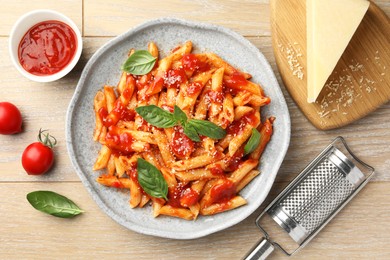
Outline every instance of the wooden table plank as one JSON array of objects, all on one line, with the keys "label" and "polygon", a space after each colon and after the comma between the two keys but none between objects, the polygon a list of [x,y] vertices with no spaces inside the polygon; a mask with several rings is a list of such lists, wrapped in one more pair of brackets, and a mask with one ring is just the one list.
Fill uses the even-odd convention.
[{"label": "wooden table plank", "polygon": [[[182,1],[178,0],[164,1],[154,4],[150,1],[131,1],[121,0],[113,2],[102,0],[84,0],[85,36],[116,36],[143,22],[161,17],[173,17],[216,24],[228,27],[245,36],[270,36],[269,11],[269,0],[248,0],[240,2],[239,7],[236,0],[224,0],[204,1],[200,0],[192,1]],[[374,0],[385,12],[390,13],[390,3],[386,0]]]},{"label": "wooden table plank", "polygon": [[182,1],[178,0],[164,1],[153,3],[150,1],[131,1],[121,0],[113,2],[102,0],[84,0],[85,36],[114,36],[122,33],[139,24],[149,20],[161,17],[173,17],[222,25],[232,29],[241,34],[246,36],[263,35],[270,35],[269,13],[269,5],[267,0],[246,0],[244,4],[236,5],[239,3],[234,0],[228,0],[204,1],[200,0],[192,1]]},{"label": "wooden table plank", "polygon": [[1,15],[0,32],[0,36],[7,36],[9,35],[14,24],[19,18],[19,17],[28,12],[38,9],[49,9],[57,11],[62,13],[66,15],[75,22],[79,29],[82,30],[82,1],[76,0],[59,0],[55,1],[39,0],[30,1],[20,0],[8,1],[2,0],[0,1],[1,7]]},{"label": "wooden table plank", "polygon": [[[180,241],[142,235],[128,230],[116,223],[104,214],[92,200],[80,183],[10,183],[1,185],[0,194],[0,221],[1,225],[0,248],[0,259],[18,259],[22,256],[26,259],[50,259],[65,258],[80,259],[85,258],[96,259],[240,259],[261,236],[260,231],[255,227],[254,222],[259,210],[242,222],[226,230],[200,239]],[[324,231],[303,250],[297,255],[298,259],[317,259],[323,256],[329,259],[362,259],[366,258],[377,259],[388,259],[390,255],[388,244],[390,240],[390,233],[383,228],[388,227],[387,217],[390,213],[390,183],[371,183],[334,219]],[[39,189],[52,190],[69,197],[85,210],[83,214],[72,219],[60,219],[42,213],[32,208],[25,199],[27,193]],[[288,259],[279,252],[276,252],[270,259]],[[270,197],[275,195],[286,183],[275,186]],[[284,239],[281,243],[285,244]]]}]

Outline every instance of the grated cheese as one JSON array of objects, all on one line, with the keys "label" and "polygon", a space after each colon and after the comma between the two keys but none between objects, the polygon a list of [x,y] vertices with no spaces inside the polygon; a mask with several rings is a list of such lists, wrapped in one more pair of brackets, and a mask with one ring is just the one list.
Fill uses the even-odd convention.
[{"label": "grated cheese", "polygon": [[[330,118],[334,113],[339,114],[346,115],[349,113],[343,110],[353,105],[353,104],[359,100],[360,102],[364,102],[362,93],[369,94],[377,90],[376,86],[377,82],[365,74],[361,75],[365,70],[364,65],[357,61],[351,59],[351,64],[346,67],[340,74],[336,76],[337,71],[334,73],[334,77],[328,80],[328,83],[324,86],[329,92],[321,101],[317,101],[317,105],[319,103],[321,109],[318,113],[320,118]],[[377,65],[379,72],[382,77],[386,75],[385,71],[387,67],[380,64],[380,57],[379,52],[377,50],[373,59]],[[326,121],[321,121],[321,124],[326,124]],[[354,83],[358,83],[358,87],[356,88]],[[367,56],[366,61],[370,60]],[[384,81],[380,78],[380,82]],[[335,103],[334,107],[331,103]]]},{"label": "grated cheese", "polygon": [[282,44],[278,44],[278,46],[280,50],[280,52],[284,54],[288,64],[289,68],[292,73],[292,75],[297,77],[298,79],[303,80],[304,76],[303,67],[301,64],[299,59],[303,57],[303,55],[300,48],[298,43],[294,42],[293,44],[289,43],[285,46]]}]

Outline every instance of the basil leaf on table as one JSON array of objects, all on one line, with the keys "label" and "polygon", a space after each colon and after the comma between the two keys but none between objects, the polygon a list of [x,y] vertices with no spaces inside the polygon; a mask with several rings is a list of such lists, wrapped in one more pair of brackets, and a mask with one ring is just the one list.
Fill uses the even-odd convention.
[{"label": "basil leaf on table", "polygon": [[137,163],[138,182],[145,192],[149,195],[156,198],[163,198],[168,201],[167,195],[168,193],[168,185],[164,178],[162,174],[156,167],[145,160],[141,158],[138,158]]},{"label": "basil leaf on table", "polygon": [[184,134],[193,141],[198,142],[202,141],[201,140],[197,132],[194,127],[190,124],[186,124],[186,125],[183,130],[184,130]]},{"label": "basil leaf on table", "polygon": [[260,142],[261,135],[257,129],[255,128],[253,128],[252,131],[251,136],[248,141],[244,148],[244,155],[246,155],[252,152],[256,149]]},{"label": "basil leaf on table", "polygon": [[144,50],[137,50],[130,56],[122,66],[121,69],[126,72],[136,75],[144,75],[150,72],[153,68],[157,58],[152,56],[148,51]]},{"label": "basil leaf on table", "polygon": [[176,104],[174,107],[174,115],[173,113],[175,120],[179,121],[182,126],[184,127],[187,122],[188,119],[187,116],[184,111],[182,111]]},{"label": "basil leaf on table", "polygon": [[220,139],[226,136],[226,132],[224,129],[209,121],[204,120],[192,119],[188,121],[188,124],[194,128],[198,134],[206,136],[215,139]]},{"label": "basil leaf on table", "polygon": [[134,110],[149,123],[154,126],[161,128],[169,128],[174,126],[177,125],[177,121],[172,113],[169,112],[155,105],[147,105],[149,106],[144,106],[138,107]]},{"label": "basil leaf on table", "polygon": [[74,202],[64,196],[54,192],[50,191],[35,191],[27,194],[27,199],[32,206],[36,209],[43,212],[57,217],[66,218],[70,218],[75,216],[83,212]]}]

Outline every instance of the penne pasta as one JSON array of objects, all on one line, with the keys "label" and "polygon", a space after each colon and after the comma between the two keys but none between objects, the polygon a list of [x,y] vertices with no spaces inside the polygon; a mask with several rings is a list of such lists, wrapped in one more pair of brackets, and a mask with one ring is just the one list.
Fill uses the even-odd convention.
[{"label": "penne pasta", "polygon": [[209,206],[200,210],[201,214],[206,215],[212,215],[226,211],[231,210],[246,204],[247,203],[245,199],[240,196],[236,196],[227,202],[220,203],[216,203]]},{"label": "penne pasta", "polygon": [[[148,53],[130,49],[128,56],[135,55],[126,62],[126,66],[139,54],[145,56],[148,61],[133,74],[123,71],[116,87],[105,85],[97,91],[93,101],[95,128],[93,132],[93,140],[102,144],[92,170],[102,170],[96,181],[103,186],[121,189],[129,193],[129,207],[134,208],[151,206],[153,217],[166,216],[190,220],[234,209],[248,203],[239,193],[261,172],[257,168],[262,153],[271,139],[275,117],[271,117],[262,122],[260,116],[261,109],[270,103],[270,98],[266,96],[260,85],[249,80],[251,75],[236,68],[214,53],[192,53],[193,46],[190,40],[176,47],[166,57],[162,56],[156,43],[152,41],[147,46]],[[257,131],[261,134],[258,142],[251,137]]]},{"label": "penne pasta", "polygon": [[98,156],[95,163],[93,167],[93,170],[100,170],[106,168],[111,155],[111,151],[110,148],[104,145],[103,145],[100,151],[99,152]]}]

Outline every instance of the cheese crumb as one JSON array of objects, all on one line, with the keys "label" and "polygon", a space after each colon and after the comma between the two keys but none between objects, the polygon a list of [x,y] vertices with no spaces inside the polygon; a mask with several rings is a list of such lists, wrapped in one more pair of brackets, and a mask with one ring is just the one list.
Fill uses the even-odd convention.
[{"label": "cheese crumb", "polygon": [[[364,65],[357,61],[351,59],[351,64],[346,67],[342,72],[341,75],[334,74],[333,78],[330,78],[324,88],[326,88],[328,92],[321,101],[316,101],[320,106],[321,110],[318,114],[320,118],[330,118],[335,113],[339,113],[343,115],[349,114],[344,110],[353,105],[358,100],[362,101],[363,93],[369,94],[377,90],[375,86],[377,82],[369,77],[369,75],[364,74]],[[374,57],[376,61],[380,60],[379,51],[377,51]],[[385,72],[381,72],[380,76],[385,76]],[[382,68],[379,62],[378,68]],[[327,121],[321,121],[324,125]],[[357,83],[358,87],[354,84]]]},{"label": "cheese crumb", "polygon": [[299,43],[295,42],[292,44],[290,43],[285,46],[284,45],[279,43],[278,45],[280,52],[284,54],[286,58],[289,68],[292,72],[292,75],[297,77],[298,79],[303,80],[304,76],[304,74],[303,70],[304,70],[303,66],[301,66],[300,60],[303,56],[301,49],[299,46]]}]

